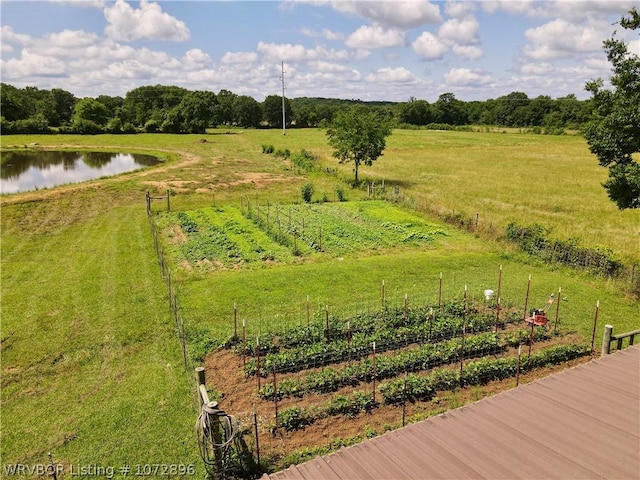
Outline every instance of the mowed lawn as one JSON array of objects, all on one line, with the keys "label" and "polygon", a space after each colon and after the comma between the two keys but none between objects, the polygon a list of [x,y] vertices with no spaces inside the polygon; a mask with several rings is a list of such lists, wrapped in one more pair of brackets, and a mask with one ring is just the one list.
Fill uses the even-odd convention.
[{"label": "mowed lawn", "polygon": [[[167,163],[150,169],[83,184],[1,198],[2,463],[43,463],[51,451],[55,461],[75,465],[194,464],[202,473],[193,426],[196,415],[191,367],[186,372],[144,210],[144,191],[161,194],[170,188],[172,211],[193,210],[218,205],[239,208],[242,197],[262,202],[300,202],[300,185],[313,181],[316,201],[325,193],[332,200],[340,187],[351,201],[363,198],[367,192],[350,188],[351,166],[336,164],[321,130],[259,131],[233,131],[199,135],[8,136],[2,146],[37,144],[41,147],[90,148],[158,153]],[[515,252],[513,248],[444,226],[448,233],[427,250],[397,254],[388,250],[371,255],[349,254],[262,268],[198,272],[175,269],[181,312],[192,340],[191,354],[209,337],[220,340],[231,332],[233,303],[251,324],[301,317],[307,294],[316,310],[327,304],[348,313],[375,306],[380,300],[380,282],[385,279],[389,301],[399,303],[406,292],[412,302],[436,300],[439,273],[443,271],[445,297],[460,296],[466,284],[477,297],[484,288],[496,288],[499,264],[504,266],[503,292],[508,301],[523,302],[528,274],[533,276],[530,306],[541,306],[560,285],[568,301],[561,303],[561,327],[577,332],[589,341],[596,300],[601,300],[600,325],[612,322],[617,332],[638,328],[640,307],[615,282],[562,268],[548,268]],[[394,186],[433,212],[464,211],[500,228],[510,221],[543,224],[561,238],[575,237],[586,246],[606,245],[629,263],[640,261],[640,212],[620,212],[608,200],[600,183],[607,177],[580,137],[554,137],[518,134],[415,131],[394,131],[384,156],[372,166],[360,170],[361,178]],[[295,152],[304,149],[318,155],[321,166],[338,169],[338,175],[321,171],[306,175],[294,171],[284,159],[261,153],[264,143]],[[164,202],[156,201],[154,211],[163,210]]]}]

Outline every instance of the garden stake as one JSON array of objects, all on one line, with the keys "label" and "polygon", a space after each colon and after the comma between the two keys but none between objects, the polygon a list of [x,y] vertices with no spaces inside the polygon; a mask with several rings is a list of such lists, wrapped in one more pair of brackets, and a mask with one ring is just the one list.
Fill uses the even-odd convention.
[{"label": "garden stake", "polygon": [[434,314],[433,313],[433,309],[434,308],[430,307],[429,322],[429,342],[433,341],[432,340],[432,326]]},{"label": "garden stake", "polygon": [[404,300],[404,324],[405,328],[407,324],[407,305],[408,295],[409,294],[405,293]]},{"label": "garden stake", "polygon": [[258,390],[260,390],[261,386],[261,382],[260,361],[260,350],[259,337],[256,337],[256,344],[257,364],[257,369],[256,367],[257,376]]},{"label": "garden stake", "polygon": [[386,281],[382,280],[381,293],[381,300],[382,308],[384,311],[385,307],[385,282]]},{"label": "garden stake", "polygon": [[558,292],[558,298],[557,302],[555,318],[554,329],[554,334],[556,333],[558,321],[559,309],[561,300],[561,287],[559,287]]},{"label": "garden stake", "polygon": [[501,289],[502,279],[503,267],[504,266],[500,265],[499,270],[499,275],[497,293],[497,297],[500,298],[501,296]]},{"label": "garden stake", "polygon": [[274,399],[275,417],[275,421],[276,429],[278,426],[278,393],[277,386],[276,369],[275,364],[274,362],[273,372],[274,394]]},{"label": "garden stake", "polygon": [[258,467],[260,470],[260,451],[259,440],[258,429],[257,412],[255,404],[253,406],[253,418],[254,430],[256,441],[256,454]]},{"label": "garden stake", "polygon": [[530,359],[533,342],[533,334],[534,328],[534,324],[532,321],[531,325],[531,329],[529,342],[528,357],[527,359],[529,360]]},{"label": "garden stake", "polygon": [[234,340],[236,340],[238,339],[237,326],[237,309],[235,301],[233,306],[234,314]]},{"label": "garden stake", "polygon": [[329,322],[329,310],[328,305],[325,305],[325,309],[326,315],[325,314],[326,320],[326,324],[325,333],[326,341],[328,342],[330,341]]},{"label": "garden stake", "polygon": [[516,379],[516,386],[520,385],[519,384],[519,378],[521,366],[521,343],[518,348],[518,358],[517,362]]},{"label": "garden stake", "polygon": [[531,274],[529,274],[526,292],[524,310],[523,320],[527,318],[527,311],[529,295],[530,290],[531,278]]},{"label": "garden stake", "polygon": [[306,313],[307,327],[309,327],[310,323],[310,306],[309,295],[307,295],[306,300]]},{"label": "garden stake", "polygon": [[48,455],[50,463],[51,476],[52,476],[54,480],[57,480],[57,470],[53,462],[52,452],[49,452]]},{"label": "garden stake", "polygon": [[438,303],[438,307],[441,311],[442,307],[442,284],[443,276],[442,272],[440,272],[439,279],[439,286]]},{"label": "garden stake", "polygon": [[497,302],[496,313],[495,330],[496,334],[498,332],[499,320],[500,309],[501,303],[501,299],[498,295]]},{"label": "garden stake", "polygon": [[405,370],[404,378],[403,389],[403,393],[402,414],[402,426],[404,427],[406,423],[406,398],[407,378],[407,372]]},{"label": "garden stake", "polygon": [[247,366],[246,365],[246,323],[245,319],[243,319],[242,326],[242,355],[243,367]]},{"label": "garden stake", "polygon": [[595,335],[598,317],[599,311],[599,299],[596,304],[596,308],[595,312],[593,330],[592,335],[591,348],[591,352],[593,355],[594,351],[594,345]]},{"label": "garden stake", "polygon": [[376,385],[377,370],[376,365],[376,348],[375,343],[374,341],[372,345],[373,347],[372,353],[373,357],[373,402],[375,405]]},{"label": "garden stake", "polygon": [[350,321],[347,321],[347,325],[346,338],[348,347],[348,351],[349,361],[351,360],[351,348],[350,343],[351,345],[352,332],[350,326]]},{"label": "garden stake", "polygon": [[462,317],[463,322],[462,325],[462,336],[460,358],[460,370],[459,375],[460,387],[464,386],[463,385],[463,375],[464,353],[465,347],[466,325],[466,321],[467,299],[467,285],[465,285],[464,295],[464,299]]}]

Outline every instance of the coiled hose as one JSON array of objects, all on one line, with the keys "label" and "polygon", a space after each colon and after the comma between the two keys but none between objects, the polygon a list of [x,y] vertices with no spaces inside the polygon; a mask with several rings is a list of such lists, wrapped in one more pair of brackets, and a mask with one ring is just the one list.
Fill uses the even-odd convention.
[{"label": "coiled hose", "polygon": [[217,402],[210,402],[202,405],[201,411],[195,425],[201,457],[205,465],[207,472],[217,478],[225,478],[225,472],[227,472],[230,466],[231,454],[231,448],[238,432],[237,423],[232,416],[217,408]]}]

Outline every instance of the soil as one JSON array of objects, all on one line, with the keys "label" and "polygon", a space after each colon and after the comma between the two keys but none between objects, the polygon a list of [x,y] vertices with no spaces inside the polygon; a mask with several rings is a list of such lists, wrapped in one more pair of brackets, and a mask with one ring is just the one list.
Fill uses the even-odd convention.
[{"label": "soil", "polygon": [[[212,397],[218,400],[220,408],[239,419],[247,434],[245,440],[251,449],[255,449],[253,411],[256,410],[262,463],[269,463],[268,469],[282,469],[291,461],[299,462],[347,444],[356,443],[370,437],[401,427],[403,423],[403,407],[380,404],[371,413],[361,413],[352,418],[342,416],[323,418],[304,428],[289,432],[281,428],[274,431],[275,421],[275,406],[273,401],[262,400],[258,395],[258,378],[244,376],[242,356],[225,349],[219,349],[207,357],[205,364],[207,383]],[[431,401],[407,403],[404,411],[405,423],[411,423],[516,387],[515,377],[501,381],[495,381],[484,385],[467,387],[453,391],[438,391]],[[331,394],[306,394],[301,398],[284,398],[277,403],[280,412],[293,406],[309,409],[325,404],[333,395],[350,393],[356,390],[371,391],[373,384],[362,384],[356,387],[347,387]],[[587,361],[591,358],[584,357],[567,363],[522,374],[519,379],[520,384],[528,383]],[[582,338],[567,335],[534,344],[532,353],[556,344],[580,343]],[[277,381],[305,374],[308,370],[300,373],[278,374]],[[261,385],[274,382],[271,376],[260,380]],[[517,356],[517,349],[512,349],[502,355]],[[528,355],[528,347],[524,346],[522,352],[523,359]],[[304,451],[304,456],[291,456],[295,452]]]}]

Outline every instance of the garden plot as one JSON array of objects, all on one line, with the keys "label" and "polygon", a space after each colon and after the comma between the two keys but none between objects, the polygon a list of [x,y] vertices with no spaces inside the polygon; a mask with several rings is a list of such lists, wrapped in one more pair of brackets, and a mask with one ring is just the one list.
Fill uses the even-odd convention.
[{"label": "garden plot", "polygon": [[281,205],[267,203],[263,205],[245,200],[240,209],[229,206],[218,208],[214,207],[165,215],[162,223],[179,264],[185,262],[192,268],[211,270],[290,263],[309,256],[320,254],[334,257],[348,255],[365,255],[376,251],[392,249],[396,251],[406,249],[432,248],[437,238],[447,235],[445,230],[417,215],[407,212],[384,201]]}]

